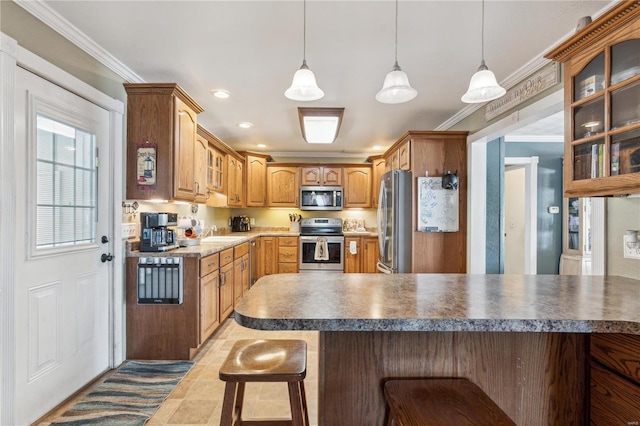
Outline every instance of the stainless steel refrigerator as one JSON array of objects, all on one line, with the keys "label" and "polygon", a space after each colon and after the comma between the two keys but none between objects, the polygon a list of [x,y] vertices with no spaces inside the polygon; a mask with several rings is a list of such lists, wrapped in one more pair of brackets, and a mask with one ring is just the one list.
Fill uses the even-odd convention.
[{"label": "stainless steel refrigerator", "polygon": [[381,183],[377,216],[378,225],[379,257],[377,266],[379,271],[386,273],[411,273],[412,235],[412,172],[401,170],[393,170],[383,174]]}]

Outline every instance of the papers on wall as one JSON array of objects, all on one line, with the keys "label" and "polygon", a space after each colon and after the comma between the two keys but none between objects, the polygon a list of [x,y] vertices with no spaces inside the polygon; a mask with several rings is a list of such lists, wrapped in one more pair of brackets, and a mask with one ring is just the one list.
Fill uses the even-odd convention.
[{"label": "papers on wall", "polygon": [[418,177],[418,231],[427,232],[457,232],[459,228],[459,203],[458,190],[447,190],[442,188],[442,177]]}]

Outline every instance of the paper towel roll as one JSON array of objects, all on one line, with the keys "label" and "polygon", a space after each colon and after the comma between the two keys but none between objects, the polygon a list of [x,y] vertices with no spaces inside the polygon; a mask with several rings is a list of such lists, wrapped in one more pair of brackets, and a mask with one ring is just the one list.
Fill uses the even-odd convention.
[{"label": "paper towel roll", "polygon": [[350,254],[354,255],[357,254],[357,242],[355,241],[350,241],[349,248]]}]

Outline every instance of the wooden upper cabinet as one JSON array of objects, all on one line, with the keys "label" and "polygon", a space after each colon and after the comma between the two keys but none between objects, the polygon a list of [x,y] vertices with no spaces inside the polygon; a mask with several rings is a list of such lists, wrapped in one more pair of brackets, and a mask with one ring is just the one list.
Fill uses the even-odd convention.
[{"label": "wooden upper cabinet", "polygon": [[382,155],[378,156],[374,156],[369,158],[372,164],[372,207],[377,208],[378,206],[380,186],[382,179],[383,174],[387,171],[386,167],[387,163]]},{"label": "wooden upper cabinet", "polygon": [[267,203],[267,162],[271,160],[270,155],[265,155],[249,153],[245,153],[246,168],[246,207],[266,207]]},{"label": "wooden upper cabinet", "polygon": [[342,167],[336,166],[310,166],[310,167],[301,167],[301,186],[342,186],[342,176],[343,172]]},{"label": "wooden upper cabinet", "polygon": [[197,196],[196,174],[196,150],[197,114],[204,110],[177,84],[128,84],[123,84],[127,93],[127,168],[126,199],[153,199],[178,200],[194,202]]},{"label": "wooden upper cabinet", "polygon": [[243,195],[243,180],[244,160],[228,154],[227,171],[228,176],[227,181],[228,190],[227,194],[228,202],[228,206],[238,207],[242,207],[244,198]]},{"label": "wooden upper cabinet", "polygon": [[405,143],[401,145],[398,149],[398,168],[401,170],[410,170],[411,168],[410,145],[410,141],[406,141]]},{"label": "wooden upper cabinet", "polygon": [[371,208],[371,183],[372,173],[370,167],[346,167],[344,170],[345,174],[344,197],[345,197],[344,204],[344,208],[352,208],[356,207],[361,208]]},{"label": "wooden upper cabinet", "polygon": [[268,207],[299,207],[299,182],[300,180],[298,167],[284,166],[273,166],[269,165],[267,168],[267,203]]},{"label": "wooden upper cabinet", "polygon": [[175,121],[176,125],[174,142],[175,146],[174,150],[176,158],[175,183],[174,197],[177,199],[192,200],[197,197],[196,190],[196,179],[195,175],[196,155],[195,139],[197,131],[197,120],[196,113],[184,102],[178,98],[174,98],[175,106]]},{"label": "wooden upper cabinet", "polygon": [[195,186],[195,203],[205,203],[208,197],[207,179],[208,171],[208,141],[200,135],[196,135],[195,150],[195,170],[194,174]]},{"label": "wooden upper cabinet", "polygon": [[571,37],[546,55],[546,57],[564,63],[565,121],[564,192],[565,197],[605,196],[640,192],[640,109],[638,100],[640,96],[640,9],[637,2],[620,2],[582,30]]}]

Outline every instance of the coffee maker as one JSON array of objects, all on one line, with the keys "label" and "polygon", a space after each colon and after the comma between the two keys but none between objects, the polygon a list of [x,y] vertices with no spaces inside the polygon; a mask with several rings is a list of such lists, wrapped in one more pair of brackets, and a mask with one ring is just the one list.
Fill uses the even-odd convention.
[{"label": "coffee maker", "polygon": [[231,228],[232,232],[245,232],[250,230],[250,220],[248,216],[237,216],[231,218]]},{"label": "coffee maker", "polygon": [[140,246],[140,252],[162,252],[177,248],[179,247],[175,235],[175,231],[168,226],[177,226],[177,214],[173,213],[143,213],[140,214],[141,225],[140,226],[141,231]]}]

